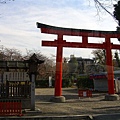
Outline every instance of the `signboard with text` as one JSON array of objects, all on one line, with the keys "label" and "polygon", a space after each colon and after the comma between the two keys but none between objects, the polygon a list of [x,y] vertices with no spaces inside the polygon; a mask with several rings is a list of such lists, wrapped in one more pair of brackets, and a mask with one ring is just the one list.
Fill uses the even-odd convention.
[{"label": "signboard with text", "polygon": [[28,76],[27,72],[4,72],[3,77],[3,81],[29,81],[29,74]]}]

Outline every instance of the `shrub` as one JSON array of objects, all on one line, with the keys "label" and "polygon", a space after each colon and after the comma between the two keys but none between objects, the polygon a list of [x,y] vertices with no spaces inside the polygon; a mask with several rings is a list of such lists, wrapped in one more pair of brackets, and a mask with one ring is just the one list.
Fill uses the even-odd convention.
[{"label": "shrub", "polygon": [[78,89],[84,89],[93,88],[93,80],[90,79],[89,76],[81,76],[77,78],[76,87],[77,85]]},{"label": "shrub", "polygon": [[62,87],[71,87],[73,84],[72,80],[68,78],[64,78],[62,81]]},{"label": "shrub", "polygon": [[[35,83],[36,87],[43,88],[48,88],[49,86],[49,80],[37,80]],[[66,78],[62,80],[62,87],[71,87],[73,85],[73,81],[68,78]],[[52,87],[56,86],[55,85],[55,80],[52,80]]]},{"label": "shrub", "polygon": [[36,87],[43,88],[45,88],[49,87],[49,81],[47,80],[37,80],[35,83]]}]

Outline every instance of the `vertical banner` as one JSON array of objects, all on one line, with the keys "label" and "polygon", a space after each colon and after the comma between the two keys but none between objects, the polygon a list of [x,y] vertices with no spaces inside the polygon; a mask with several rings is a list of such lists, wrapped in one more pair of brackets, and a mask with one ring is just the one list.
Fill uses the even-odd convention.
[{"label": "vertical banner", "polygon": [[52,76],[49,76],[49,87],[52,87]]}]

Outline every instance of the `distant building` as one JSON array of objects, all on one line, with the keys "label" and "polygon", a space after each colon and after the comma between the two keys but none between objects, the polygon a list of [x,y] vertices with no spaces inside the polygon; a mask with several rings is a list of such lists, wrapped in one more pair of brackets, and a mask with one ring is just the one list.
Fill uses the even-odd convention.
[{"label": "distant building", "polygon": [[82,74],[86,73],[86,67],[89,65],[94,65],[94,60],[92,59],[79,57],[78,59],[77,57],[78,65],[79,73]]},{"label": "distant building", "polygon": [[81,74],[98,74],[99,73],[107,71],[105,69],[105,65],[96,64],[95,60],[93,59],[88,58],[76,57],[74,55],[70,55],[70,59],[75,58],[76,58],[76,59],[78,62],[78,73]]}]

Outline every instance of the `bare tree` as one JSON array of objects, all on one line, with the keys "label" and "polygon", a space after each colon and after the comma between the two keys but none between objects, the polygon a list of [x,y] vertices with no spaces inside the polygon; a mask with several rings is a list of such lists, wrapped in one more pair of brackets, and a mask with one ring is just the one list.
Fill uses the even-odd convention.
[{"label": "bare tree", "polygon": [[37,79],[42,80],[40,79],[44,80],[42,79],[48,79],[50,75],[51,76],[52,76],[53,79],[55,75],[55,64],[53,60],[54,59],[51,59],[45,56],[40,52],[42,51],[37,50],[33,49],[35,50],[27,50],[26,48],[26,56],[25,54],[24,59],[26,59],[26,60],[30,58],[30,56],[31,56],[35,53],[37,55],[38,59],[43,60],[44,60],[44,63],[39,65],[38,67],[38,71],[39,75],[38,74]]},{"label": "bare tree", "polygon": [[8,60],[12,61],[13,60],[17,61],[18,60],[22,60],[22,55],[20,51],[14,48],[4,48],[4,58],[5,56],[4,60]]},{"label": "bare tree", "polygon": [[10,1],[15,1],[13,0],[0,0],[0,3],[3,4],[4,4]]},{"label": "bare tree", "polygon": [[26,55],[24,55],[24,59],[29,59],[30,57],[31,56],[35,53],[39,59],[44,60],[47,58],[41,53],[41,51],[33,49],[34,50],[30,50],[26,49]]},{"label": "bare tree", "polygon": [[22,58],[22,54],[21,51],[18,50],[14,48],[7,48],[2,45],[1,47],[0,45],[0,60],[8,60],[6,61],[16,60],[17,61],[22,60],[23,56]]},{"label": "bare tree", "polygon": [[104,49],[96,49],[98,50],[93,50],[92,53],[94,55],[96,64],[105,65],[106,63],[106,54]]},{"label": "bare tree", "polygon": [[114,18],[112,19],[116,20],[114,21],[118,23],[115,18],[113,14],[114,13],[110,11],[113,11],[114,5],[115,3],[116,5],[119,0],[94,0],[95,6],[97,10],[97,15],[100,16],[100,12],[101,14],[103,10],[104,11],[110,15],[112,17]]}]

